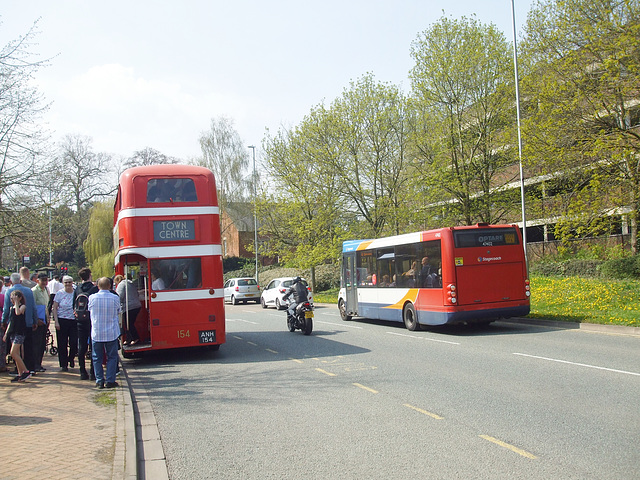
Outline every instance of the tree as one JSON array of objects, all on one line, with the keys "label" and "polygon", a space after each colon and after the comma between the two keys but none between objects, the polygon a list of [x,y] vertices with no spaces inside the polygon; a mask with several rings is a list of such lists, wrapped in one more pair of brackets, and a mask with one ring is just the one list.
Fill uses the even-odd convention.
[{"label": "tree", "polygon": [[319,106],[306,116],[298,127],[288,131],[280,131],[276,136],[265,141],[265,153],[267,163],[277,195],[265,195],[258,206],[258,216],[260,220],[260,233],[268,239],[265,245],[265,253],[281,257],[284,262],[303,268],[311,268],[311,284],[315,285],[315,265],[337,261],[340,242],[342,238],[341,215],[343,208],[338,187],[341,181],[325,159],[335,154],[335,142],[330,134],[331,117],[323,107]]},{"label": "tree", "polygon": [[215,175],[219,196],[223,202],[241,201],[246,199],[249,184],[246,179],[246,175],[249,165],[249,154],[246,146],[233,126],[233,121],[226,117],[222,116],[211,120],[210,130],[202,133],[199,140],[203,156],[195,163],[210,169]]},{"label": "tree", "polygon": [[74,253],[74,263],[81,265],[86,263],[83,247],[83,242],[87,238],[89,219],[89,210],[94,203],[106,199],[116,191],[117,184],[110,156],[103,153],[95,153],[91,146],[92,138],[76,134],[70,134],[65,136],[59,145],[58,156],[50,166],[50,175],[58,179],[60,187],[59,195],[61,203],[68,206],[72,212],[72,217],[69,222],[65,234],[70,242],[76,246]]},{"label": "tree", "polygon": [[123,166],[125,169],[138,166],[156,165],[163,164],[174,164],[178,163],[178,159],[166,155],[150,147],[147,147],[142,150],[137,151],[129,158],[125,162]]},{"label": "tree", "polygon": [[111,203],[99,202],[91,206],[87,239],[83,242],[83,247],[87,262],[91,265],[100,257],[106,254],[112,254],[113,250],[113,207]]},{"label": "tree", "polygon": [[233,126],[233,121],[226,117],[212,118],[209,131],[202,133],[199,140],[203,156],[194,162],[199,165],[208,168],[214,173],[218,194],[218,202],[222,213],[227,209],[229,204],[233,202],[246,202],[248,192],[252,190],[253,183],[247,180],[246,174],[249,166],[249,156],[248,149]]},{"label": "tree", "polygon": [[408,156],[408,147],[410,123],[407,102],[400,88],[394,85],[376,81],[370,73],[350,85],[332,105],[332,113],[336,119],[334,135],[341,153],[328,158],[330,169],[336,172],[341,180],[341,192],[347,205],[354,205],[352,213],[364,219],[369,228],[362,234],[375,237],[385,234],[398,234],[407,222],[404,206],[413,204],[410,189],[410,162]]},{"label": "tree", "polygon": [[36,159],[41,153],[41,148],[46,138],[38,122],[40,115],[48,108],[43,103],[43,98],[31,83],[33,76],[39,69],[47,64],[48,60],[36,60],[31,50],[37,35],[37,21],[27,33],[8,43],[0,49],[0,240],[10,237],[31,235],[33,224],[29,221],[33,199],[28,191],[34,184]]},{"label": "tree", "polygon": [[[528,100],[528,114],[525,128],[527,156],[531,161],[531,167],[542,173],[576,172],[582,170],[594,176],[588,187],[590,194],[581,183],[568,197],[569,202],[566,207],[565,231],[597,234],[601,229],[600,222],[593,222],[593,218],[603,214],[606,208],[630,209],[632,245],[635,252],[639,246],[637,230],[640,217],[640,110],[638,103],[640,92],[640,0],[552,0],[539,4],[530,12],[526,28],[526,40],[523,44],[523,57],[530,65],[530,74],[523,80],[523,94]],[[585,197],[602,199],[606,195],[606,202],[585,201]],[[572,213],[587,208],[588,214],[576,215]]]},{"label": "tree", "polygon": [[76,212],[81,212],[91,206],[93,202],[103,199],[114,193],[117,188],[117,183],[113,177],[111,158],[105,153],[94,153],[91,146],[92,138],[76,134],[65,135],[59,146],[58,165],[65,166],[60,173],[58,168],[58,174],[62,181],[62,195],[66,197],[69,204],[74,206]]},{"label": "tree", "polygon": [[421,197],[431,200],[438,209],[438,215],[451,215],[456,223],[472,224],[478,221],[494,223],[500,220],[512,206],[505,203],[500,189],[514,178],[497,175],[504,172],[509,165],[514,163],[511,135],[514,115],[513,96],[511,87],[513,74],[510,47],[504,36],[493,24],[485,25],[473,18],[462,18],[458,20],[443,17],[412,43],[411,54],[416,62],[410,73],[416,110],[420,115],[416,121],[415,149],[421,162],[417,164],[422,182]]}]

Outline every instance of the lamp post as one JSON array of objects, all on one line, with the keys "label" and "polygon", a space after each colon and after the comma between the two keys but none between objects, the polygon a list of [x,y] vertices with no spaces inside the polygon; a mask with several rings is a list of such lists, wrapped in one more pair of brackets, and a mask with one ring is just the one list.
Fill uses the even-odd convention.
[{"label": "lamp post", "polygon": [[528,273],[527,239],[526,232],[525,199],[525,192],[523,168],[522,157],[521,119],[520,110],[519,81],[518,67],[517,44],[515,10],[515,0],[511,0],[512,12],[513,40],[514,63],[515,81],[516,108],[517,116],[518,147],[519,155],[519,168],[521,192],[522,233],[523,239],[523,245],[526,265]]},{"label": "lamp post", "polygon": [[257,222],[257,192],[256,169],[255,150],[255,146],[248,146],[248,148],[252,149],[253,157],[253,185],[254,207],[254,240],[255,262],[255,278],[257,283],[259,284],[258,275],[258,245]]}]

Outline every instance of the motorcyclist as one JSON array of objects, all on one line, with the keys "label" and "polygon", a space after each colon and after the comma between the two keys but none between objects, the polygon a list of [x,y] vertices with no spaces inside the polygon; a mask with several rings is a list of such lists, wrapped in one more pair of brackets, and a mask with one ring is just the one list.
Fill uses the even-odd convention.
[{"label": "motorcyclist", "polygon": [[288,308],[288,317],[295,317],[295,310],[298,304],[308,301],[308,293],[306,285],[302,282],[299,276],[294,279],[292,284],[289,288],[287,292],[283,297],[284,300],[287,300],[292,294],[294,298],[290,304]]}]

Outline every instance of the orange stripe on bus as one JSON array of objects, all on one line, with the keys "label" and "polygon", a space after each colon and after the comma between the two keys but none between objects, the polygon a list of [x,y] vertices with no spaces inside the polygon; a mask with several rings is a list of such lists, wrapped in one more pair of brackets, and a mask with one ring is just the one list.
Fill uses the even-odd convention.
[{"label": "orange stripe on bus", "polygon": [[398,309],[402,309],[406,301],[410,301],[415,304],[419,293],[419,289],[410,289],[404,297],[394,304],[389,305],[382,308]]},{"label": "orange stripe on bus", "polygon": [[357,248],[356,250],[358,251],[367,249],[371,244],[374,241],[372,240],[368,241],[366,241],[361,243]]}]

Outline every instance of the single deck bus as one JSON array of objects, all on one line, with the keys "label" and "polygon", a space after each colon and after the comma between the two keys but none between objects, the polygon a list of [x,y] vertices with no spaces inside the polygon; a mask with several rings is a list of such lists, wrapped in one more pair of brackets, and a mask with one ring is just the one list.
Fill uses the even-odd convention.
[{"label": "single deck bus", "polygon": [[478,224],[474,226],[464,226],[425,231],[371,240],[352,240],[343,243],[343,261],[338,306],[343,320],[349,320],[355,316],[384,320],[403,322],[408,330],[418,330],[421,325],[437,325],[467,323],[489,323],[497,319],[527,315],[530,310],[530,290],[521,235],[517,226]]},{"label": "single deck bus", "polygon": [[[215,180],[211,171],[203,167],[180,165],[155,165],[130,168],[124,171],[120,178],[114,211],[115,272],[133,280],[137,287],[142,306],[134,324],[141,340],[134,345],[123,345],[123,354],[126,358],[143,351],[184,347],[208,346],[217,350],[225,341],[225,320],[223,298],[223,274],[220,225]],[[128,325],[135,319],[123,318],[123,324]]]}]

